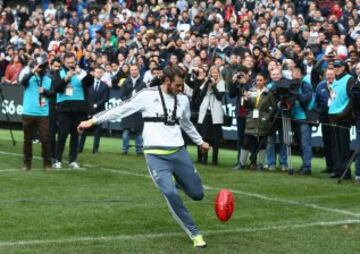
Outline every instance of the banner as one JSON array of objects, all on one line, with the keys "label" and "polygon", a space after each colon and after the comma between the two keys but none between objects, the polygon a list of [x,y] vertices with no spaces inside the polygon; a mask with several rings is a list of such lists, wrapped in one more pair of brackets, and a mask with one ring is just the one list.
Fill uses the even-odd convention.
[{"label": "banner", "polygon": [[[0,122],[7,122],[6,112],[10,122],[15,122],[22,123],[22,100],[24,88],[19,85],[15,85],[4,84],[0,85],[1,91],[1,107]],[[223,136],[225,140],[237,140],[237,125],[235,115],[235,99],[228,98],[228,110],[230,115],[234,117],[232,126],[228,127],[223,127]],[[105,104],[105,108],[108,109],[118,106],[122,101],[120,98],[120,89],[110,89],[110,97],[109,101]],[[315,147],[323,147],[322,139],[321,126],[317,127],[312,127],[312,145]],[[113,121],[103,124],[103,128],[117,131],[121,130],[121,118]],[[350,136],[352,141],[354,141],[356,137],[356,131],[354,125],[350,131]],[[355,144],[352,142],[352,146]]]},{"label": "banner", "polygon": [[[23,108],[22,105],[23,92],[24,90],[23,86],[17,85],[4,84],[0,84],[0,94],[1,108],[0,121],[21,122],[22,122],[22,116],[21,118]],[[8,115],[8,120],[7,118]]]}]

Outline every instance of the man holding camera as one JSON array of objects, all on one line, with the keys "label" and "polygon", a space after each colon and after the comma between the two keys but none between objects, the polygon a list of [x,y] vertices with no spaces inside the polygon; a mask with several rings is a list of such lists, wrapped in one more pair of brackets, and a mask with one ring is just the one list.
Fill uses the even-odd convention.
[{"label": "man holding camera", "polygon": [[54,84],[57,94],[58,116],[58,120],[61,126],[58,131],[58,139],[56,149],[56,157],[55,155],[56,162],[53,164],[53,168],[58,169],[62,169],[62,155],[64,151],[66,140],[68,135],[71,135],[70,141],[69,162],[69,167],[73,169],[78,169],[80,165],[76,162],[78,151],[78,137],[77,126],[82,120],[86,119],[87,105],[85,98],[83,86],[83,79],[87,73],[76,66],[76,59],[74,54],[70,53],[66,53],[64,57],[64,68],[60,70],[54,78]]},{"label": "man holding camera", "polygon": [[251,89],[250,77],[247,73],[247,69],[245,67],[241,67],[240,71],[236,73],[232,76],[232,81],[229,86],[229,98],[236,98],[236,107],[235,112],[237,123],[237,133],[238,137],[237,142],[238,155],[237,164],[233,169],[241,169],[242,165],[240,163],[241,152],[241,148],[243,144],[245,130],[247,110],[245,109],[243,96],[245,91]]},{"label": "man holding camera", "polygon": [[311,127],[307,121],[307,112],[312,99],[313,92],[309,75],[304,77],[303,76],[301,69],[297,67],[295,67],[292,72],[292,76],[293,80],[299,83],[299,87],[298,92],[296,98],[292,107],[292,116],[294,120],[294,126],[295,134],[299,142],[300,146],[300,152],[302,160],[302,164],[299,170],[299,174],[306,175],[311,175],[312,146],[311,141]]},{"label": "man holding camera", "polygon": [[42,149],[43,167],[45,171],[51,168],[51,163],[49,141],[48,137],[49,133],[49,102],[48,98],[51,94],[50,90],[52,85],[51,78],[46,74],[47,62],[47,56],[37,56],[35,59],[35,65],[30,72],[21,78],[20,83],[25,87],[23,99],[23,120],[24,142],[23,148],[24,156],[24,163],[23,170],[31,170],[32,162],[32,140],[37,128],[40,135],[40,141],[42,145]]}]

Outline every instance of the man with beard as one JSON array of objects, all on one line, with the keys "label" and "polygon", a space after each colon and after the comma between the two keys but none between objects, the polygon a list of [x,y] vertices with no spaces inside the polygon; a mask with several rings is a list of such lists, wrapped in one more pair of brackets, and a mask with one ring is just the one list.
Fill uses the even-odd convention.
[{"label": "man with beard", "polygon": [[163,70],[163,81],[161,86],[145,89],[137,94],[128,101],[119,106],[95,115],[92,119],[81,122],[77,129],[80,133],[94,125],[98,125],[111,120],[125,117],[140,111],[143,117],[145,124],[143,132],[144,142],[144,151],[149,172],[154,182],[163,194],[174,217],[188,235],[193,242],[194,247],[202,248],[206,246],[206,243],[182,201],[175,186],[175,182],[180,185],[186,194],[194,200],[202,200],[204,195],[201,178],[194,166],[184,146],[184,141],[181,134],[182,128],[198,147],[205,153],[209,150],[209,144],[203,141],[203,140],[190,120],[189,100],[186,95],[181,94],[184,84],[185,72],[178,66],[169,68]]}]

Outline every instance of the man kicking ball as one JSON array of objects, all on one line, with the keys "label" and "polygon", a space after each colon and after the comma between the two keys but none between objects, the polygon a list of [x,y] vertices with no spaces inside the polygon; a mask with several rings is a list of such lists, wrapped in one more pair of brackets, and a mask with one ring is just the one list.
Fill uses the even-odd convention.
[{"label": "man kicking ball", "polygon": [[188,136],[199,146],[201,151],[205,152],[209,150],[209,144],[203,141],[203,140],[190,120],[190,110],[189,101],[186,95],[181,94],[183,87],[186,73],[179,67],[174,67],[164,69],[161,86],[142,90],[129,100],[117,107],[98,113],[91,119],[80,123],[77,130],[80,132],[96,124],[100,124],[114,119],[123,118],[136,112],[141,110],[144,121],[143,137],[144,143],[144,152],[149,172],[154,182],[158,187],[166,199],[170,211],[175,219],[193,241],[195,247],[205,247],[206,243],[203,238],[177,192],[175,185],[174,178],[188,196],[194,200],[203,200],[204,194],[201,179],[191,160],[184,146],[184,141],[182,137],[181,128],[185,131]]}]

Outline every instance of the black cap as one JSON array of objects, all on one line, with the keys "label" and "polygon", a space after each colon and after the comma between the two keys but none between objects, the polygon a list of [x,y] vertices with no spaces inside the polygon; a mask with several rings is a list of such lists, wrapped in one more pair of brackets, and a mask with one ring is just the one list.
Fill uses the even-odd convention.
[{"label": "black cap", "polygon": [[346,66],[346,63],[344,61],[340,60],[335,60],[334,63],[334,67],[342,67]]}]

